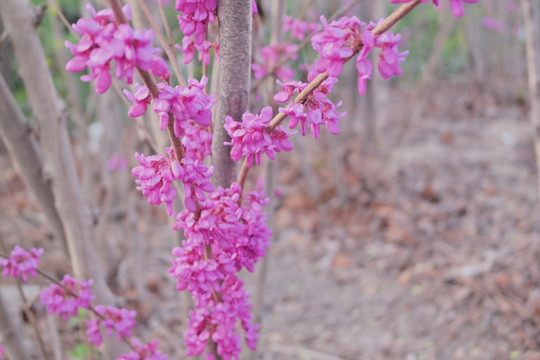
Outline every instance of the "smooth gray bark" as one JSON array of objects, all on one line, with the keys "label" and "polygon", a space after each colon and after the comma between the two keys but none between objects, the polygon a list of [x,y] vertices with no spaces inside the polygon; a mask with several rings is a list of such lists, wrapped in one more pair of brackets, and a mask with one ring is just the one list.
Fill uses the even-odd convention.
[{"label": "smooth gray bark", "polygon": [[4,143],[17,170],[20,175],[34,195],[44,213],[53,232],[55,238],[59,240],[64,250],[67,250],[63,226],[56,209],[54,205],[54,196],[50,186],[42,171],[44,165],[35,140],[31,133],[23,113],[18,106],[1,74],[0,76],[0,137]]},{"label": "smooth gray bark", "polygon": [[231,116],[235,121],[240,121],[243,113],[247,110],[249,97],[250,86],[251,62],[252,13],[251,0],[219,0],[218,5],[219,37],[220,54],[218,95],[219,94],[217,114],[214,120],[214,131],[212,147],[212,161],[215,168],[213,176],[214,184],[220,186],[227,187],[235,180],[236,170],[236,165],[230,156],[231,147],[222,144],[231,140],[224,128],[225,116]]},{"label": "smooth gray bark", "polygon": [[540,83],[539,64],[540,58],[539,54],[540,50],[540,37],[538,25],[538,8],[533,0],[521,0],[521,4],[526,34],[525,43],[527,63],[530,109],[529,117],[533,128],[533,138],[536,157],[538,180],[538,194],[540,198]]},{"label": "smooth gray bark", "polygon": [[6,30],[12,42],[15,56],[19,65],[19,73],[25,85],[30,106],[39,128],[40,138],[39,145],[45,163],[44,171],[50,179],[56,207],[64,228],[74,275],[78,278],[86,278],[90,277],[94,279],[93,290],[98,302],[104,305],[113,305],[114,298],[106,283],[104,274],[93,244],[91,215],[88,207],[84,200],[75,165],[66,125],[67,117],[63,102],[59,97],[54,87],[43,50],[34,24],[35,18],[35,10],[28,0],[1,0],[0,5],[0,13]]},{"label": "smooth gray bark", "polygon": [[21,331],[13,320],[13,313],[7,309],[6,304],[0,291],[0,341],[4,347],[6,355],[9,359],[26,360],[32,359],[21,340]]}]

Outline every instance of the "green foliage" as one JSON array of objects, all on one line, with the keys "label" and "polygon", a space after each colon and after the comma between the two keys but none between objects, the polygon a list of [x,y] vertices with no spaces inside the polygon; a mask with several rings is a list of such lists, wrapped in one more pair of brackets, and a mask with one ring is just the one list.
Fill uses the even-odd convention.
[{"label": "green foliage", "polygon": [[88,311],[83,308],[79,308],[79,310],[78,315],[72,318],[68,319],[68,323],[71,325],[77,325],[85,321],[88,315]]},{"label": "green foliage", "polygon": [[91,349],[88,345],[80,343],[78,343],[74,346],[76,347],[72,350],[68,351],[68,355],[72,358],[78,360],[83,360],[88,358],[92,355],[92,351]]}]

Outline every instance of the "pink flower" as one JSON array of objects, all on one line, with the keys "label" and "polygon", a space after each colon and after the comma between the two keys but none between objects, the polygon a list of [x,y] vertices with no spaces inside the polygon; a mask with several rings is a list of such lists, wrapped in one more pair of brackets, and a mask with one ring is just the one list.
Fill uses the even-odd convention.
[{"label": "pink flower", "polygon": [[280,58],[284,56],[290,56],[292,60],[296,60],[298,57],[297,52],[299,47],[295,44],[276,44],[265,46],[261,51],[263,62],[263,64],[252,63],[252,69],[254,72],[254,77],[257,79],[263,78],[266,74],[275,72],[279,79],[286,82],[291,80],[295,76],[295,72],[291,68],[283,66],[277,67]]},{"label": "pink flower", "polygon": [[312,37],[311,41],[314,49],[319,53],[321,57],[315,64],[315,70],[320,73],[326,72],[330,77],[338,77],[342,71],[343,65],[347,59],[353,55],[353,46],[359,43],[362,37],[362,28],[366,25],[356,17],[344,17],[328,24],[322,15],[321,20],[324,26],[324,30]]},{"label": "pink flower", "polygon": [[102,343],[102,338],[99,326],[104,326],[107,330],[107,336],[110,337],[113,331],[116,332],[117,338],[121,341],[123,337],[128,338],[132,336],[131,331],[136,325],[135,320],[136,312],[125,309],[119,309],[109,306],[96,306],[95,310],[104,317],[104,319],[97,317],[91,320],[87,320],[87,324],[88,328],[87,333],[89,340],[93,342],[98,346]]},{"label": "pink flower", "polygon": [[153,155],[147,157],[138,153],[135,155],[140,164],[132,169],[132,175],[136,177],[137,189],[140,190],[147,199],[149,204],[158,205],[162,203],[166,203],[167,212],[170,216],[174,213],[173,202],[176,195],[176,189],[172,186],[172,182],[179,179],[184,175],[184,171],[181,165],[174,159],[172,149],[168,148],[167,150],[172,157],[168,158],[161,154]]},{"label": "pink flower", "polygon": [[[307,127],[309,127],[315,139],[319,137],[321,125],[325,125],[329,132],[335,134],[339,134],[339,125],[338,120],[347,114],[345,113],[338,114],[338,110],[342,103],[341,101],[335,106],[326,96],[332,89],[337,80],[334,78],[328,78],[316,89],[309,95],[304,103],[290,103],[284,108],[280,108],[279,111],[290,116],[289,123],[289,128],[293,129],[300,123],[302,136],[305,136],[307,132]],[[300,93],[309,84],[300,82],[289,82],[284,84],[278,81],[279,85],[284,89],[273,97],[276,102],[285,102],[289,100],[295,92]]]},{"label": "pink flower", "polygon": [[450,0],[450,7],[452,12],[455,17],[459,17],[463,16],[464,12],[463,2],[470,3],[475,3],[479,1],[480,0]]},{"label": "pink flower", "polygon": [[[243,200],[243,206],[239,203],[241,189],[239,184],[233,183],[229,189],[218,188],[200,203],[200,211],[196,214],[186,209],[178,214],[174,229],[183,230],[186,238],[181,247],[174,248],[172,265],[169,270],[170,276],[178,280],[177,289],[190,291],[194,297],[196,311],[192,311],[184,337],[187,347],[187,356],[203,354],[209,338],[217,344],[217,353],[225,359],[236,359],[241,348],[241,340],[237,328],[238,322],[244,330],[246,343],[251,349],[256,347],[258,325],[251,324],[249,296],[243,289],[243,283],[234,274],[244,268],[250,271],[254,271],[254,264],[264,256],[271,234],[266,225],[267,217],[262,211],[269,199],[264,196],[263,183],[259,183],[257,190],[249,192]],[[208,246],[212,255],[208,256]]]},{"label": "pink flower", "polygon": [[16,277],[21,276],[24,282],[28,282],[28,274],[35,277],[37,274],[36,269],[40,263],[40,256],[44,253],[42,248],[37,249],[33,248],[28,252],[24,249],[16,245],[13,250],[9,258],[4,260],[0,260],[0,266],[4,268],[2,272],[2,276],[7,276]]},{"label": "pink flower", "polygon": [[125,89],[123,91],[126,96],[133,104],[128,111],[128,115],[131,117],[138,117],[143,115],[146,111],[148,106],[151,102],[152,98],[150,92],[146,86],[140,86],[138,82],[135,85],[135,93],[131,93],[129,90]]},{"label": "pink flower", "polygon": [[492,31],[499,32],[504,32],[505,30],[505,24],[498,20],[491,17],[484,17],[482,21],[482,25],[487,29],[494,30]]},{"label": "pink flower", "polygon": [[381,48],[380,59],[378,66],[379,72],[384,79],[388,79],[393,76],[401,76],[402,70],[399,64],[405,61],[405,56],[410,52],[406,51],[399,53],[398,50],[398,44],[401,38],[400,34],[395,35],[387,31],[376,38],[376,46]]},{"label": "pink flower", "polygon": [[151,73],[159,78],[163,81],[167,81],[168,82],[171,76],[171,74],[169,70],[169,68],[166,61],[160,57],[157,57],[153,58],[152,63]]},{"label": "pink flower", "polygon": [[159,126],[161,130],[166,130],[170,120],[171,111],[174,119],[174,132],[177,137],[184,137],[186,127],[192,126],[192,121],[198,125],[205,127],[210,126],[212,115],[211,107],[215,104],[216,100],[214,95],[205,94],[204,89],[207,83],[208,79],[204,76],[200,82],[194,79],[189,79],[187,87],[177,86],[174,88],[163,83],[158,84],[160,91],[159,96],[154,100],[153,109],[159,116],[160,121]]},{"label": "pink flower", "polygon": [[115,360],[167,360],[167,355],[164,355],[161,351],[157,349],[158,342],[156,340],[146,344],[142,344],[134,338],[131,342],[133,349],[130,353],[121,355]]},{"label": "pink flower", "polygon": [[234,161],[238,161],[242,156],[246,156],[248,167],[252,167],[254,157],[257,164],[261,164],[261,155],[265,153],[270,159],[274,159],[274,152],[279,152],[282,150],[288,151],[292,150],[292,144],[288,139],[289,135],[281,125],[269,134],[266,130],[273,116],[271,107],[264,107],[259,116],[247,112],[243,114],[241,123],[235,121],[229,116],[226,117],[225,128],[231,138],[231,142],[225,143],[225,145],[232,145],[231,156]]},{"label": "pink flower", "polygon": [[[471,3],[475,3],[479,1],[480,0],[450,0],[450,7],[452,12],[454,16],[459,17],[463,16],[464,12],[464,8],[462,2]],[[414,0],[390,0],[391,3],[407,3],[412,1]],[[433,4],[436,6],[440,5],[439,4],[439,0],[432,0]],[[425,2],[429,0],[427,0],[422,0],[422,2]]]},{"label": "pink flower", "polygon": [[300,19],[293,18],[285,15],[283,18],[283,32],[291,32],[292,38],[300,41],[304,40],[306,33],[312,33],[316,32],[320,28],[318,24],[300,20]]},{"label": "pink flower", "polygon": [[[91,292],[90,287],[94,280],[83,281],[85,280],[78,281],[69,275],[66,274],[61,282],[64,287],[54,284],[41,292],[40,297],[42,302],[48,309],[48,313],[51,314],[55,313],[59,316],[62,316],[64,321],[77,315],[80,308],[88,309],[91,301],[95,298]],[[68,292],[65,288],[69,289]]]},{"label": "pink flower", "polygon": [[110,171],[118,170],[119,171],[123,171],[126,169],[127,165],[127,161],[126,157],[115,153],[110,158],[107,164],[107,169]]},{"label": "pink flower", "polygon": [[[81,38],[76,45],[66,41],[65,45],[69,48],[75,57],[66,64],[66,70],[73,72],[77,72],[89,67],[92,74],[82,76],[80,80],[87,81],[95,80],[95,88],[97,93],[104,93],[110,87],[112,80],[110,72],[111,62],[115,60],[115,76],[119,79],[123,79],[128,83],[132,83],[134,69],[138,67],[145,71],[152,68],[154,55],[160,50],[153,47],[152,42],[154,35],[153,30],[135,30],[128,24],[117,24],[112,10],[106,9],[96,12],[92,6],[88,4],[88,8],[93,18],[83,18],[73,25],[73,30],[80,34]],[[130,8],[126,5],[123,10],[126,18],[130,19]]]},{"label": "pink flower", "polygon": [[210,178],[214,170],[213,165],[209,168],[199,160],[190,159],[185,157],[181,161],[183,170],[183,174],[180,179],[184,184],[184,190],[185,196],[184,203],[187,209],[194,212],[197,208],[196,202],[205,200],[206,196],[205,194],[214,190],[214,187],[210,181]]},{"label": "pink flower", "polygon": [[212,44],[211,42],[205,40],[206,38],[207,24],[216,22],[214,13],[217,6],[217,0],[177,0],[176,5],[176,10],[182,13],[182,15],[178,15],[178,19],[181,30],[184,34],[182,47],[178,47],[185,55],[183,61],[185,65],[193,61],[195,49],[199,51],[199,58],[205,65],[209,65],[209,50]]},{"label": "pink flower", "polygon": [[193,122],[192,124],[184,129],[184,135],[182,139],[182,144],[184,145],[185,153],[185,157],[190,159],[203,161],[211,155],[211,151],[212,135],[206,128],[199,126]]}]

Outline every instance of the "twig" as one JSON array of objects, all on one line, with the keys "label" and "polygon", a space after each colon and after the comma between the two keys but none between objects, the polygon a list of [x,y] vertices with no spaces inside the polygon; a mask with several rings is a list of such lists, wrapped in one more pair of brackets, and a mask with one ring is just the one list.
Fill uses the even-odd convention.
[{"label": "twig", "polygon": [[[374,28],[372,32],[376,36],[385,32],[389,29],[421,3],[421,0],[415,0],[415,1],[408,3],[402,5],[392,13],[380,24]],[[299,94],[296,97],[290,104],[304,103],[312,92],[316,89],[329,77],[327,72],[320,74],[308,84],[304,90]],[[272,120],[266,130],[268,132],[272,132],[289,115],[279,112]],[[358,54],[358,53],[362,48],[363,44],[360,42],[353,46],[353,54],[345,60],[345,63]],[[243,168],[247,167],[247,159],[244,159],[240,173],[249,171]],[[243,190],[244,184],[241,180],[245,182],[245,178],[241,179],[239,176],[238,182]]]},{"label": "twig", "polygon": [[[70,297],[78,298],[78,294],[75,293],[55,278],[39,268],[36,267],[35,269],[38,274],[42,276],[48,280],[52,283],[62,288]],[[91,305],[87,308],[97,317],[102,320],[106,320],[106,317],[100,313]],[[127,338],[123,337],[122,338],[133,351],[134,349],[132,345]],[[0,252],[0,258],[10,258],[6,253]],[[17,278],[18,282],[21,281]],[[26,302],[25,298],[22,299]]]},{"label": "twig", "polygon": [[[272,69],[261,78],[252,86],[251,91],[254,91],[261,86],[264,81],[269,77],[275,74],[275,69],[279,68],[284,64],[291,59],[292,54],[284,54],[275,65]],[[328,20],[330,22],[348,11],[358,4],[351,2],[335,12]],[[297,50],[295,54],[297,53],[310,43],[311,39],[315,33],[314,33],[307,36],[298,46]],[[324,28],[321,25],[317,31],[320,31]]]},{"label": "twig", "polygon": [[32,302],[28,302],[28,301],[23,291],[20,278],[16,278],[16,286],[21,300],[24,305],[23,307],[23,311],[32,327],[40,349],[40,351],[44,359],[49,359],[45,347],[41,333],[38,327],[35,316],[32,312],[31,307]]},{"label": "twig", "polygon": [[[151,25],[158,37],[172,65],[176,76],[178,81],[181,86],[185,86],[185,82],[186,83],[179,70],[175,55],[173,53],[171,47],[168,46],[162,33],[156,24],[147,6],[142,0],[138,0],[139,5],[145,14]],[[170,41],[172,45],[172,37],[169,37],[169,41]],[[165,19],[164,21],[165,25],[166,23]],[[116,1],[112,1],[113,2],[117,3]],[[160,4],[162,2],[158,1]]]}]

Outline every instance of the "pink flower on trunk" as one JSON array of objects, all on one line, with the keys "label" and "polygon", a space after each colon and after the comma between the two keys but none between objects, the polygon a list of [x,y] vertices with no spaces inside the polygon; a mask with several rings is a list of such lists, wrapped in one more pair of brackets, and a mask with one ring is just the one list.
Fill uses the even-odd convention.
[{"label": "pink flower on trunk", "polygon": [[40,262],[40,256],[44,253],[42,248],[37,249],[33,248],[29,252],[22,248],[16,245],[13,250],[9,258],[4,260],[0,260],[0,267],[4,267],[1,275],[6,276],[17,277],[21,276],[24,282],[28,282],[28,275],[35,276],[37,275],[36,270]]}]

